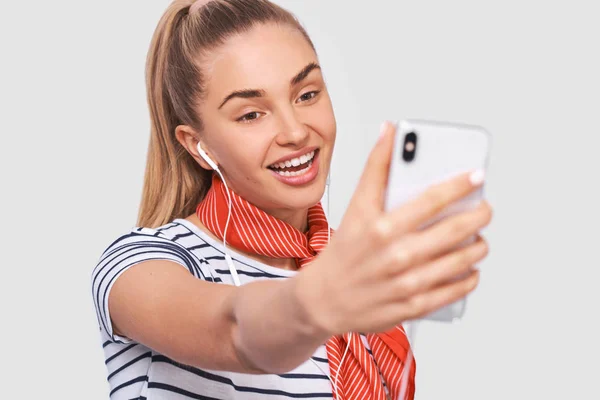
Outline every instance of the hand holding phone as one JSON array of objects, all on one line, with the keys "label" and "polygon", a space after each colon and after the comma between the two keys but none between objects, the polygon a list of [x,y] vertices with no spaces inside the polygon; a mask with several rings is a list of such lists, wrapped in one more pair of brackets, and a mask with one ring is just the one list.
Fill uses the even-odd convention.
[{"label": "hand holding phone", "polygon": [[[418,120],[404,120],[398,125],[389,173],[385,207],[386,211],[399,207],[416,198],[433,185],[438,184],[462,173],[479,170],[483,172],[487,168],[490,148],[490,135],[482,127],[453,123]],[[474,209],[482,202],[484,194],[482,185],[476,191],[444,208],[438,214],[421,225],[418,229],[423,230],[451,216]],[[467,300],[463,298],[424,317],[424,319],[449,322],[461,318],[464,314]],[[462,248],[477,241],[477,235],[473,235],[457,245],[456,248]]]},{"label": "hand holding phone", "polygon": [[[480,237],[472,244],[456,249],[462,243],[476,234],[491,221],[491,209],[485,201],[470,210],[449,216],[426,228],[422,227],[435,218],[445,209],[471,196],[481,188],[481,174],[465,173],[428,187],[414,196],[399,196],[401,205],[394,206],[391,190],[399,187],[388,178],[399,153],[395,126],[386,122],[382,127],[381,137],[370,154],[361,177],[342,220],[330,243],[308,267],[299,272],[292,282],[300,306],[306,314],[308,323],[327,337],[348,332],[377,333],[396,327],[399,323],[422,318],[463,298],[478,286],[479,272],[470,268],[487,255],[487,244]],[[418,143],[415,161],[422,155]]]}]

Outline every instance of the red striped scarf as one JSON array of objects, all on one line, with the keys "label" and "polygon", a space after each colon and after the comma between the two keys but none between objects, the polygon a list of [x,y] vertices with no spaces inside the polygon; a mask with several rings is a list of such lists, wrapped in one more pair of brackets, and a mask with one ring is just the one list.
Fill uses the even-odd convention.
[{"label": "red striped scarf", "polygon": [[[347,400],[368,399],[383,400],[387,398],[381,377],[385,380],[392,399],[396,400],[400,394],[400,387],[409,345],[404,329],[399,325],[390,331],[377,334],[367,334],[366,339],[373,353],[371,357],[359,335],[350,333],[330,338],[326,343],[331,379],[337,383],[337,400]],[[232,213],[228,228],[226,242],[235,249],[274,258],[295,258],[299,268],[306,267],[328,243],[328,226],[326,216],[320,203],[308,209],[308,232],[304,233],[284,222],[266,213],[231,191]],[[225,186],[218,176],[214,173],[211,187],[203,201],[198,206],[196,212],[200,220],[214,235],[223,241],[223,234],[228,214],[228,198]],[[414,383],[416,370],[414,359],[411,365],[408,386],[405,399],[413,400],[415,389]],[[340,361],[349,342],[350,346],[340,369]]]}]

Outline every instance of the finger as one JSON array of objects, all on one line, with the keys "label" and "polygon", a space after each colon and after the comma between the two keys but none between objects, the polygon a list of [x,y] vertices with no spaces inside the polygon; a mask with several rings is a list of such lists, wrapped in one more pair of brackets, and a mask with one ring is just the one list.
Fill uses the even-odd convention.
[{"label": "finger", "polygon": [[[479,231],[490,222],[492,215],[491,207],[487,201],[483,201],[480,205],[474,209],[448,217],[424,230],[404,234],[399,239],[395,238],[397,234],[391,225],[379,223],[377,233],[369,235],[382,243],[384,251],[381,255],[381,271],[389,276],[394,276],[403,271],[420,266],[456,249],[465,247],[476,241],[479,236]],[[377,222],[381,222],[385,220],[380,218]]]},{"label": "finger", "polygon": [[472,269],[475,264],[480,261],[487,255],[489,250],[487,242],[480,236],[476,242],[468,246],[452,252],[445,255],[420,266],[409,269],[393,278],[392,282],[395,299],[400,300],[406,299],[419,293],[427,291],[453,280],[464,278]]},{"label": "finger", "polygon": [[393,150],[393,145],[395,138],[396,126],[387,121],[382,124],[380,132],[381,136],[369,156],[367,162],[354,194],[351,204],[356,203],[360,208],[370,205],[374,205],[379,212],[383,209],[385,192],[387,185],[390,166]]},{"label": "finger", "polygon": [[389,224],[399,229],[396,230],[399,235],[408,232],[413,231],[437,216],[451,204],[467,196],[476,190],[482,185],[485,174],[483,170],[478,170],[468,173],[463,173],[459,175],[440,183],[433,185],[427,189],[419,196],[411,200],[389,213]]},{"label": "finger", "polygon": [[457,280],[418,294],[405,301],[398,304],[396,312],[400,315],[407,319],[413,319],[425,316],[445,306],[453,303],[463,298],[474,290],[478,286],[480,274],[478,270],[473,270],[466,275],[463,279]]},{"label": "finger", "polygon": [[401,240],[401,244],[406,248],[410,249],[413,254],[411,261],[415,264],[420,264],[449,252],[459,247],[464,247],[465,243],[478,235],[480,230],[490,223],[492,216],[492,211],[488,201],[482,201],[481,204],[474,209],[450,216],[427,228],[421,231],[405,236],[405,240]]}]

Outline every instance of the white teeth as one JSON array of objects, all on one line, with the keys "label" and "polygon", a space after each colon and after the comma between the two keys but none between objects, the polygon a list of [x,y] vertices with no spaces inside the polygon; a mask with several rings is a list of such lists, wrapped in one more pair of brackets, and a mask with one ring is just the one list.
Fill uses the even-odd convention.
[{"label": "white teeth", "polygon": [[296,158],[272,165],[273,168],[277,168],[281,169],[288,168],[293,166],[296,167],[300,165],[304,164],[313,159],[316,151],[312,151],[312,152],[301,156],[301,157]]},{"label": "white teeth", "polygon": [[289,177],[298,176],[303,174],[312,166],[312,162],[309,162],[306,168],[305,168],[301,170],[292,172],[288,171],[275,171],[279,174],[283,176]]}]

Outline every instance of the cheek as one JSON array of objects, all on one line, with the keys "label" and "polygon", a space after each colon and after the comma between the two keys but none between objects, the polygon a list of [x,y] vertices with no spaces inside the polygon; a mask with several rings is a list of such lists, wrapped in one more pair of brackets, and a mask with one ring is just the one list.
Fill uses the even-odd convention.
[{"label": "cheek", "polygon": [[268,143],[261,142],[262,137],[260,131],[254,132],[247,128],[243,129],[220,118],[207,116],[205,119],[205,133],[211,139],[208,144],[218,161],[230,180],[238,181],[238,185],[244,185],[250,182],[256,183],[258,175],[265,159],[265,149],[268,148]]},{"label": "cheek", "polygon": [[335,117],[332,106],[330,100],[324,101],[319,105],[318,111],[315,115],[315,121],[314,126],[324,139],[334,141],[336,136],[336,122]]},{"label": "cheek", "polygon": [[265,149],[268,148],[268,144],[261,143],[255,136],[253,140],[251,135],[239,135],[236,139],[234,143],[229,143],[225,148],[223,164],[229,166],[229,171],[250,181],[262,167],[265,157]]}]

